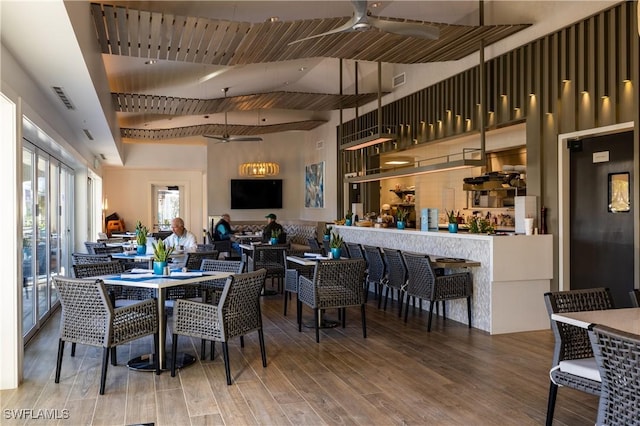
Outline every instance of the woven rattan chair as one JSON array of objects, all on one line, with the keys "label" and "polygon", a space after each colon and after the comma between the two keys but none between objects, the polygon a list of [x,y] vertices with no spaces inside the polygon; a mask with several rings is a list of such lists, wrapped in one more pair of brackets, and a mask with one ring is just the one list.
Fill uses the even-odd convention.
[{"label": "woven rattan chair", "polygon": [[319,344],[320,314],[321,310],[332,308],[337,308],[341,310],[342,327],[345,328],[346,307],[355,306],[360,306],[361,310],[363,337],[366,338],[365,298],[362,284],[364,280],[366,264],[364,259],[345,259],[341,260],[323,260],[317,262],[312,280],[304,276],[299,276],[297,313],[298,328],[300,332],[302,325],[301,316],[303,303],[314,310],[314,319],[316,340]]},{"label": "woven rattan chair", "polygon": [[[298,294],[298,280],[300,275],[303,275],[311,279],[316,265],[311,266],[301,265],[294,262],[286,261],[286,255],[283,259],[285,271],[284,284],[284,316],[288,315],[287,314],[288,300],[290,300],[292,294]],[[287,256],[298,256],[303,257],[306,251],[288,250],[286,253]],[[307,252],[321,254],[322,249],[318,245],[318,249],[312,249]]]},{"label": "woven rattan chair", "polygon": [[362,246],[360,245],[361,244],[348,242],[349,243],[345,243],[345,244],[347,248],[347,253],[343,253],[343,255],[348,255],[349,258],[365,258],[364,252]]},{"label": "woven rattan chair", "polygon": [[[155,297],[155,290],[150,288],[123,286],[105,284],[110,298],[113,305],[117,307],[132,303],[132,301],[146,300]],[[115,261],[105,262],[89,264],[73,264],[74,274],[75,278],[87,278],[96,277],[104,275],[120,274],[124,272],[125,268],[122,262]]]},{"label": "woven rattan chair", "polygon": [[320,245],[320,244],[317,239],[313,238],[308,238],[308,244],[311,250],[313,250],[321,253],[322,252],[322,248]]},{"label": "woven rattan chair", "polygon": [[289,248],[289,244],[279,244],[275,245],[258,245],[254,247],[247,260],[248,270],[253,271],[265,268],[267,271],[267,278],[271,279],[272,283],[275,280],[277,284],[277,291],[282,293],[285,270],[284,263],[284,259],[286,256],[286,252]]},{"label": "woven rattan chair", "polygon": [[266,270],[262,269],[257,271],[243,274],[237,274],[228,278],[218,305],[214,305],[186,300],[177,300],[175,306],[174,329],[173,334],[171,376],[175,377],[175,363],[178,339],[178,335],[190,336],[206,340],[222,342],[223,354],[227,383],[231,386],[231,380],[228,345],[229,340],[235,337],[243,336],[252,331],[258,331],[263,368],[267,366],[266,359],[260,302],[260,295],[265,282]]},{"label": "woven rattan chair", "polygon": [[640,425],[640,336],[628,333],[608,327],[596,325],[589,331],[589,335],[601,378],[601,390],[596,425]]},{"label": "woven rattan chair", "polygon": [[630,295],[631,302],[633,307],[640,307],[640,290],[636,289],[635,289],[629,293]]},{"label": "woven rattan chair", "polygon": [[186,268],[192,270],[196,270],[200,269],[203,260],[207,259],[214,260],[218,259],[218,251],[214,250],[212,251],[192,252],[188,253],[187,258],[185,264]]},{"label": "woven rattan chair", "polygon": [[[546,423],[548,425],[552,425],[558,386],[564,386],[576,389],[594,395],[600,395],[601,381],[581,375],[575,374],[575,367],[579,367],[580,371],[584,371],[585,366],[592,371],[596,369],[594,356],[587,330],[566,323],[550,320],[555,339],[555,345],[551,370]],[[612,297],[609,290],[605,288],[574,290],[555,292],[548,292],[544,295],[546,307],[550,317],[555,313],[575,312],[610,309],[614,307]]]},{"label": "woven rattan chair", "polygon": [[[389,293],[390,288],[391,290],[393,300],[393,293],[397,291],[397,298],[399,306],[398,315],[400,317],[402,313],[404,294],[407,282],[407,269],[400,250],[388,249],[384,249],[384,258],[386,265],[386,275],[382,282],[383,287],[385,288],[384,309],[386,311]],[[378,308],[380,308],[382,293],[378,303]]]},{"label": "woven rattan chair", "polygon": [[322,245],[325,257],[326,255],[327,257],[329,252],[330,254],[330,241],[328,240],[324,240],[323,238]]},{"label": "woven rattan chair", "polygon": [[378,305],[380,307],[382,283],[386,275],[386,267],[382,252],[378,247],[364,245],[363,249],[367,263],[367,274],[365,288],[365,298],[368,293],[370,285],[373,284],[375,293],[378,300]]},{"label": "woven rattan chair", "polygon": [[[432,268],[430,260],[428,256],[423,254],[415,254],[404,252],[402,253],[407,269],[407,284],[406,288],[407,300],[410,296],[424,300],[430,301],[427,331],[431,331],[432,319],[435,303],[441,301],[443,302],[443,319],[446,320],[446,306],[444,302],[455,299],[466,298],[467,302],[468,322],[469,329],[471,326],[471,299],[473,283],[471,273],[467,272],[436,276]],[[407,321],[409,308],[408,299],[405,311],[405,322]]]},{"label": "woven rattan chair", "polygon": [[106,243],[102,242],[95,242],[85,241],[84,244],[88,254],[96,254],[94,250],[96,248],[101,248],[106,247]]},{"label": "woven rattan chair", "polygon": [[94,254],[76,253],[72,253],[72,260],[73,264],[101,263],[113,261],[110,255],[106,255],[104,254],[100,255]]},{"label": "woven rattan chair", "polygon": [[[92,280],[72,279],[59,276],[53,277],[54,285],[58,292],[62,308],[62,312],[55,378],[55,383],[59,383],[65,343],[69,342],[95,346],[103,348],[100,388],[100,395],[104,394],[109,356],[111,352],[112,364],[116,366],[115,350],[116,346],[149,335],[154,335],[154,354],[159,352],[157,305],[155,299],[151,299],[132,305],[114,309],[109,299],[104,285],[101,280]],[[156,356],[156,374],[161,374]],[[74,352],[72,347],[72,357]]]},{"label": "woven rattan chair", "polygon": [[94,251],[96,255],[101,255],[110,254],[123,253],[125,249],[121,246],[106,246],[104,247],[96,247],[95,246]]}]

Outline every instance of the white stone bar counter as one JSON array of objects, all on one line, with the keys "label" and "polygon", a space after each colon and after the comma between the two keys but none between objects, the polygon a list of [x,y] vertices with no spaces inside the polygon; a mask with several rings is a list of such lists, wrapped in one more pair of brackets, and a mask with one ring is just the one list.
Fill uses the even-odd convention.
[{"label": "white stone bar counter", "polygon": [[[549,318],[545,308],[543,294],[550,290],[550,282],[553,276],[553,248],[552,235],[517,235],[497,236],[463,233],[433,232],[350,226],[335,226],[335,230],[348,242],[427,254],[438,257],[461,258],[481,262],[481,267],[473,267],[472,326],[493,334],[549,329]],[[447,302],[447,318],[467,324],[466,301],[461,299]]]}]

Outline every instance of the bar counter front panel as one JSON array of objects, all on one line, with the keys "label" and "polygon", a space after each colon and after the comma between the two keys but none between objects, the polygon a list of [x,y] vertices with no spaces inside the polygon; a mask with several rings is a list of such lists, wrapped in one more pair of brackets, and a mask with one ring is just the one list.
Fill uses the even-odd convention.
[{"label": "bar counter front panel", "polygon": [[[522,235],[496,236],[462,233],[432,232],[338,225],[334,228],[346,241],[385,248],[428,254],[438,257],[462,258],[479,262],[482,266],[471,268],[474,283],[472,301],[472,326],[493,334],[549,329],[549,320],[544,303],[543,293],[550,290],[550,282],[553,276],[553,235]],[[467,324],[466,301],[460,300],[447,301],[447,318]]]}]

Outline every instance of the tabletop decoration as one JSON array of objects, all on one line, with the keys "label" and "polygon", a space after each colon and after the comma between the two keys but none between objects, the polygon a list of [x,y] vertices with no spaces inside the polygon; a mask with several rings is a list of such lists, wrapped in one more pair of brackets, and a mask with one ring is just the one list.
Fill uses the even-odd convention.
[{"label": "tabletop decoration", "polygon": [[136,224],[136,230],[135,228],[137,247],[136,251],[138,255],[142,255],[146,254],[147,247],[146,246],[147,240],[148,228],[145,226],[138,220]]},{"label": "tabletop decoration", "polygon": [[281,234],[281,230],[279,229],[275,229],[271,231],[270,245],[274,245],[278,244],[279,238]]},{"label": "tabletop decoration", "polygon": [[174,247],[172,246],[166,246],[163,240],[159,240],[157,243],[153,243],[154,256],[154,260],[153,265],[154,274],[159,275],[163,275],[165,266],[167,266],[169,257],[173,253]]},{"label": "tabletop decoration", "polygon": [[332,226],[327,226],[325,225],[323,232],[323,240],[330,241],[331,237],[331,230],[333,229]]},{"label": "tabletop decoration", "polygon": [[408,210],[401,208],[399,208],[396,215],[397,219],[397,228],[400,229],[404,229],[405,227],[405,221],[409,214]]},{"label": "tabletop decoration", "polygon": [[341,255],[341,250],[343,243],[343,239],[339,234],[333,233],[332,232],[332,237],[330,242],[330,246],[331,254],[333,259],[340,259]]},{"label": "tabletop decoration", "polygon": [[446,211],[448,222],[448,229],[450,233],[457,233],[458,231],[458,222],[459,224],[458,217],[460,215],[452,210],[450,212]]}]

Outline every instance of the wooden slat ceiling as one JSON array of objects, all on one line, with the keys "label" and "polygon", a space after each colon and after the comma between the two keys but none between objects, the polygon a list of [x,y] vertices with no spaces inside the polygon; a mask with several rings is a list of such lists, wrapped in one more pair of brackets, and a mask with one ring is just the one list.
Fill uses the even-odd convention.
[{"label": "wooden slat ceiling", "polygon": [[[103,54],[227,66],[283,61],[316,57],[325,57],[389,63],[421,63],[458,60],[476,51],[482,38],[487,46],[530,26],[516,25],[464,26],[418,21],[440,29],[440,37],[436,40],[425,40],[372,30],[329,35],[288,46],[290,42],[339,27],[348,21],[349,17],[281,22],[248,23],[184,16],[140,10],[100,3],[92,3],[91,8],[98,43]],[[116,112],[141,112],[150,114],[179,115],[207,114],[226,111],[275,108],[282,109],[321,111],[353,107],[373,101],[378,94],[345,95],[314,93],[273,92],[217,99],[190,99],[130,93],[112,93]],[[207,134],[220,134],[224,129],[218,125],[207,124],[181,128],[157,130],[121,128],[123,138],[156,140]],[[324,122],[312,120],[268,126],[228,126],[229,134],[246,135],[293,130],[309,130],[320,125]],[[397,19],[377,17],[384,20],[397,21]]]}]

